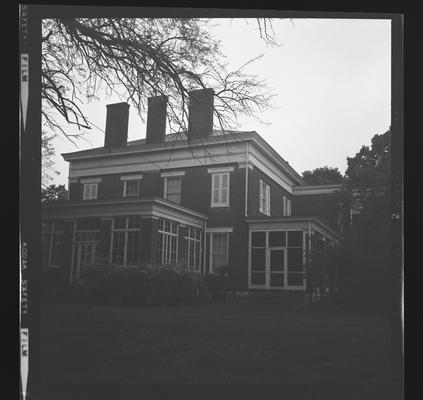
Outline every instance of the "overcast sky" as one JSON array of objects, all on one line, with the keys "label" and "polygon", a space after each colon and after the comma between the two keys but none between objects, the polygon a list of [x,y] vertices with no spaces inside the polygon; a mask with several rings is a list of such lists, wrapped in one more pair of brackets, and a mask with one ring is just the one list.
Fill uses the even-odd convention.
[{"label": "overcast sky", "polygon": [[[264,57],[251,65],[246,71],[265,79],[276,95],[273,101],[275,109],[270,109],[258,116],[269,125],[250,118],[240,118],[241,125],[240,130],[256,130],[298,173],[327,165],[338,168],[344,174],[347,165],[346,158],[355,155],[363,145],[370,145],[371,138],[388,130],[390,125],[391,79],[391,31],[390,20],[317,19],[294,19],[276,22],[274,26],[279,47],[268,47],[259,36],[256,23],[252,20],[247,24],[242,20],[214,20],[212,31],[220,40],[229,65],[238,68],[250,59],[264,53]],[[68,163],[64,161],[60,154],[89,148],[103,146],[106,115],[106,104],[123,101],[116,97],[104,97],[98,102],[87,104],[83,109],[89,118],[100,130],[94,128],[85,135],[90,142],[78,141],[79,149],[69,142],[59,137],[54,140],[56,169],[62,172],[50,183],[67,185]],[[128,141],[145,137],[145,128],[135,109],[130,107]]]}]

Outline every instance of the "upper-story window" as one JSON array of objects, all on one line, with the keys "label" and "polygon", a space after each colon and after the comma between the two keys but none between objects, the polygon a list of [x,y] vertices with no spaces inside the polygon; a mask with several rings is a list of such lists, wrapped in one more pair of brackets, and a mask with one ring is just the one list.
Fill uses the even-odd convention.
[{"label": "upper-story window", "polygon": [[259,182],[259,208],[260,212],[261,212],[269,216],[270,216],[270,186],[263,181],[261,179]]},{"label": "upper-story window", "polygon": [[290,199],[285,196],[283,196],[283,216],[291,216],[291,204],[292,204]]},{"label": "upper-story window", "polygon": [[234,170],[234,167],[224,167],[220,168],[214,168],[208,169],[208,172],[212,174],[211,177],[211,207],[229,207],[230,201],[229,202],[230,192],[230,172]]},{"label": "upper-story window", "polygon": [[170,201],[177,203],[181,203],[181,190],[182,176],[186,173],[183,171],[177,171],[173,172],[167,172],[160,174],[164,179],[164,198]]},{"label": "upper-story window", "polygon": [[86,179],[80,180],[83,185],[83,200],[92,200],[97,199],[98,195],[98,185],[100,181],[101,183],[101,178],[90,178]]},{"label": "upper-story window", "polygon": [[142,175],[138,175],[134,176],[130,175],[132,176],[122,176],[121,179],[123,182],[123,197],[137,197],[139,194],[139,182],[141,178],[142,180]]}]

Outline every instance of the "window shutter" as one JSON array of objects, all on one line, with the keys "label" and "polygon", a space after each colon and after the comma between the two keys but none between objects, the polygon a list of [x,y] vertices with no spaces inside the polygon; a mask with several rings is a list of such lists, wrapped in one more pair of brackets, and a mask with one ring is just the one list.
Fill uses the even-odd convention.
[{"label": "window shutter", "polygon": [[283,216],[286,216],[287,214],[287,200],[286,196],[283,196]]},{"label": "window shutter", "polygon": [[98,185],[96,184],[92,184],[91,187],[92,190],[90,198],[92,199],[96,199],[97,197],[97,189]]},{"label": "window shutter", "polygon": [[221,201],[223,204],[227,204],[228,202],[228,181],[229,175],[227,174],[222,174],[221,179]]},{"label": "window shutter", "polygon": [[220,175],[218,174],[213,174],[212,177],[212,203],[215,204],[219,203],[220,201],[219,191],[220,185]]},{"label": "window shutter", "polygon": [[270,214],[270,186],[268,185],[266,185],[266,213],[269,214]]},{"label": "window shutter", "polygon": [[259,183],[259,204],[260,210],[262,213],[263,209],[263,181],[260,180]]}]

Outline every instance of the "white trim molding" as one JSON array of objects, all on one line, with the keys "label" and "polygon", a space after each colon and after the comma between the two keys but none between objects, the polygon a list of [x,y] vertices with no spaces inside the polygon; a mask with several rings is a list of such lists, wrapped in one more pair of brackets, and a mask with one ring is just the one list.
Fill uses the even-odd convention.
[{"label": "white trim molding", "polygon": [[208,168],[207,171],[209,174],[229,172],[233,172],[235,168],[234,166],[227,166],[229,167],[224,167]]},{"label": "white trim molding", "polygon": [[206,228],[206,232],[209,233],[223,233],[227,232],[229,233],[233,232],[233,227],[213,227],[211,228]]},{"label": "white trim molding", "polygon": [[143,178],[143,175],[139,174],[141,175],[125,175],[120,177],[121,182],[122,181],[133,180],[138,180]]},{"label": "white trim molding", "polygon": [[81,179],[81,181],[79,181],[83,184],[90,183],[97,183],[101,182],[102,178],[84,178],[86,179]]},{"label": "white trim molding", "polygon": [[330,184],[326,185],[310,185],[294,186],[292,192],[295,195],[303,195],[326,194],[330,194],[342,189],[342,184]]},{"label": "white trim molding", "polygon": [[168,172],[163,172],[161,173],[161,177],[166,177],[179,176],[183,176],[185,175],[185,171],[170,171]]}]

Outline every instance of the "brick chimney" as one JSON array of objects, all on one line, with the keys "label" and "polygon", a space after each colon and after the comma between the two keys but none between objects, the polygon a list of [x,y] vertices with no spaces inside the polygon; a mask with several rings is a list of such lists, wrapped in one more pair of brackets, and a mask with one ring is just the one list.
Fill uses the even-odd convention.
[{"label": "brick chimney", "polygon": [[210,136],[213,131],[213,117],[214,95],[214,90],[210,88],[197,90],[189,92],[189,105],[188,138],[190,139]]},{"label": "brick chimney", "polygon": [[105,138],[104,147],[119,147],[126,146],[127,142],[128,128],[129,108],[129,104],[125,102],[120,103],[107,104],[107,113],[105,133]]},{"label": "brick chimney", "polygon": [[161,143],[165,141],[166,125],[166,113],[168,97],[163,95],[161,96],[148,97],[148,102],[147,126],[146,135],[146,144],[155,143]]}]

